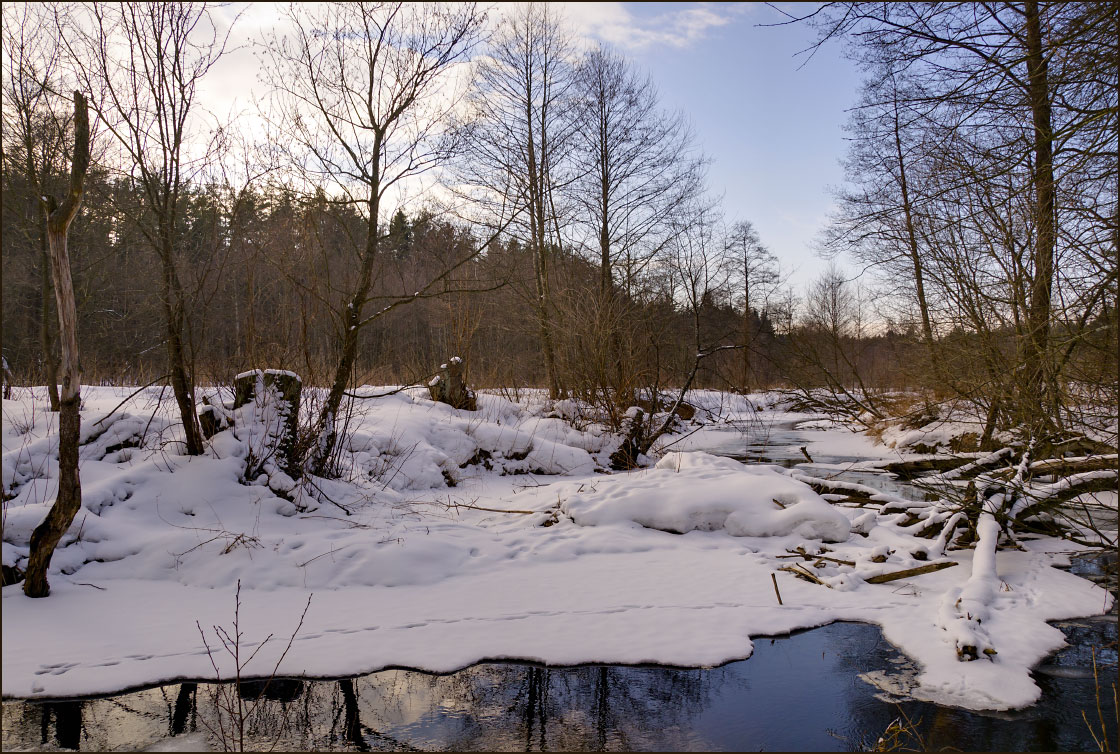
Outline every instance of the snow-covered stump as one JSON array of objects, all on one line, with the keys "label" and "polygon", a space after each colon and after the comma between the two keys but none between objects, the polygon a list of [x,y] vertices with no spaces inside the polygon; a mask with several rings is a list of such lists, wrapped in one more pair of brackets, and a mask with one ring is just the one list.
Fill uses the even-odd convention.
[{"label": "snow-covered stump", "polygon": [[464,383],[462,358],[456,356],[440,366],[440,371],[428,384],[429,392],[432,400],[450,405],[454,408],[473,411],[477,409],[475,393]]},{"label": "snow-covered stump", "polygon": [[265,370],[253,370],[237,375],[234,384],[234,410],[255,401],[261,409],[274,408],[264,420],[269,425],[266,429],[271,437],[273,445],[270,449],[277,467],[293,479],[299,479],[302,473],[297,444],[302,382],[299,376],[290,371],[269,369]]},{"label": "snow-covered stump", "polygon": [[632,469],[637,467],[645,431],[643,422],[644,414],[641,408],[633,405],[627,412],[623,423],[624,439],[620,446],[610,457],[610,465],[613,470],[619,471]]}]

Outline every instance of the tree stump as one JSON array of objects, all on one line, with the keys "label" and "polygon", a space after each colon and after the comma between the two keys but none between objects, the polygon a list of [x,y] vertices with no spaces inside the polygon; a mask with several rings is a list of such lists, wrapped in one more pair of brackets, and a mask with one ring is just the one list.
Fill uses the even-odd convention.
[{"label": "tree stump", "polygon": [[441,365],[439,373],[428,384],[429,392],[432,400],[445,403],[455,408],[472,411],[477,410],[477,405],[475,393],[467,387],[463,378],[463,371],[462,360],[457,356],[452,358],[446,363]]},{"label": "tree stump", "polygon": [[301,378],[291,371],[268,369],[264,370],[253,370],[240,374],[235,378],[233,409],[237,409],[255,400],[259,408],[265,408],[275,401],[275,421],[279,422],[275,452],[277,466],[294,479],[301,478],[302,472],[297,446],[299,413],[302,385]]},{"label": "tree stump", "polygon": [[642,408],[634,406],[628,411],[625,425],[626,436],[619,448],[610,457],[610,465],[613,470],[628,470],[637,467],[639,454],[641,456],[645,430],[643,421],[644,415]]},{"label": "tree stump", "polygon": [[219,432],[230,427],[228,412],[221,406],[217,406],[212,404],[209,396],[204,396],[201,400],[203,405],[198,411],[200,426],[204,439],[210,439]]}]

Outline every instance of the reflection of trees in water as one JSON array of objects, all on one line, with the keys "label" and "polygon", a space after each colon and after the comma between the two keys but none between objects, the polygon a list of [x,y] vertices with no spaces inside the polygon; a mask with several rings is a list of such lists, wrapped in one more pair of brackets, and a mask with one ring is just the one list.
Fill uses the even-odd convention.
[{"label": "reflection of trees in water", "polygon": [[[183,683],[101,699],[36,703],[6,702],[3,709],[4,749],[71,748],[98,750],[145,747],[161,738],[217,729],[219,694],[257,705],[247,720],[247,748],[301,750],[401,750],[438,748],[495,750],[695,748],[705,731],[719,732],[727,719],[698,719],[719,697],[741,708],[775,679],[761,674],[769,646],[761,643],[754,670],[737,664],[714,670],[606,666],[558,668],[492,662],[444,676],[394,670],[338,681],[299,681],[245,682],[241,687]],[[776,642],[783,678],[801,683],[806,679],[844,707],[805,723],[817,731],[842,719],[835,736],[853,747],[873,743],[899,711],[873,698],[874,690],[857,678],[867,670],[897,670],[898,652],[890,649],[875,626],[836,624]],[[907,700],[900,706],[919,726],[927,748],[951,746],[970,750],[1083,749],[1091,744],[1079,712],[1094,709],[1092,679],[1038,677],[1044,697],[1040,706],[1014,714],[976,714]],[[760,732],[785,722],[760,719],[750,730]],[[222,747],[211,737],[210,747]]]},{"label": "reflection of trees in water", "polygon": [[47,744],[53,742],[49,733],[52,716],[54,721],[54,735],[53,740],[59,747],[71,749],[80,749],[82,736],[82,702],[78,701],[45,703],[40,706],[41,720],[41,744]]},{"label": "reflection of trees in water", "polygon": [[[491,663],[440,677],[411,671],[388,671],[340,681],[299,681],[245,682],[240,686],[186,682],[105,699],[53,703],[4,705],[5,748],[59,747],[96,750],[138,746],[160,738],[209,731],[212,745],[220,747],[219,708],[240,695],[246,708],[246,747],[315,750],[413,750],[417,748],[561,750],[633,749],[672,745],[677,731],[691,729],[690,718],[702,711],[727,678],[723,670],[688,670],[630,667],[591,667],[561,668]],[[223,721],[228,737],[233,728],[227,716]]]},{"label": "reflection of trees in water", "polygon": [[[387,702],[375,704],[370,716],[396,709],[400,715],[383,723],[397,728],[397,735],[415,744],[438,745],[454,749],[594,750],[629,749],[671,744],[676,731],[691,728],[688,719],[708,707],[712,690],[720,687],[726,676],[722,670],[686,670],[662,668],[606,667],[551,668],[511,664],[488,664],[469,668],[446,677],[402,672],[391,678],[379,673],[359,679],[358,688],[369,689],[368,699]],[[421,699],[427,708],[417,707]]]},{"label": "reflection of trees in water", "polygon": [[197,683],[182,683],[179,688],[174,707],[170,716],[169,734],[173,736],[182,734],[187,731],[188,717],[190,722],[190,731],[197,730]]}]

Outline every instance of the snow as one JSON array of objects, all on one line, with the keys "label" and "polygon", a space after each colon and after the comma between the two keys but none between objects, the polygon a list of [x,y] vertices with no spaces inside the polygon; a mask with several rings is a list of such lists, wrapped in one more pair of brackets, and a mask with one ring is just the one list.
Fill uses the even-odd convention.
[{"label": "snow", "polygon": [[[736,461],[700,453],[671,452],[665,455],[653,469],[628,476],[616,476],[597,483],[593,491],[570,494],[561,509],[579,525],[598,526],[630,522],[649,528],[678,533],[722,530],[735,537],[797,536],[831,542],[843,542],[849,538],[850,521],[805,485],[768,466],[748,467]],[[688,497],[682,498],[682,489],[688,489]]]},{"label": "snow", "polygon": [[267,369],[263,371],[265,375],[271,375],[292,378],[302,381],[298,374],[289,370]]},{"label": "snow", "polygon": [[[917,538],[892,514],[829,504],[784,468],[743,464],[696,450],[708,428],[672,446],[653,467],[615,475],[604,472],[619,441],[571,405],[550,404],[542,393],[525,391],[520,402],[481,392],[477,412],[461,411],[427,399],[423,388],[356,402],[339,449],[340,479],[295,479],[274,468],[245,479],[246,468],[267,419],[253,403],[234,412],[235,430],[217,434],[202,457],[181,456],[181,429],[158,388],[144,390],[108,416],[132,389],[83,388],[82,509],[52,560],[50,598],[31,601],[16,585],[3,588],[3,696],[48,698],[100,693],[176,679],[215,677],[198,629],[232,625],[235,585],[241,581],[241,630],[250,649],[273,634],[242,676],[270,675],[311,594],[311,608],[279,670],[282,675],[348,676],[396,665],[446,673],[484,659],[514,659],[556,664],[599,662],[710,666],[751,655],[751,639],[848,619],[872,623],[922,667],[914,696],[979,710],[1029,706],[1040,694],[1029,669],[1064,642],[1061,632],[1045,622],[1099,613],[1112,604],[1106,591],[1054,566],[1075,546],[1052,539],[1023,540],[1024,551],[949,551],[957,567],[879,586],[865,579],[939,558],[946,543]],[[21,390],[3,411],[4,564],[25,566],[31,532],[46,513],[57,486],[56,422],[29,390]],[[767,396],[744,397],[697,391],[687,398],[703,414],[778,423],[816,418],[785,413]],[[807,583],[780,569],[796,549],[856,564],[823,564],[815,571],[828,586]],[[999,654],[959,663],[955,649],[971,628],[980,627]],[[859,456],[871,441],[836,428],[815,431],[840,455]],[[970,599],[986,612],[981,622],[968,619]],[[214,654],[224,678],[234,673],[227,657]],[[775,574],[785,605],[777,605],[770,575]]]}]

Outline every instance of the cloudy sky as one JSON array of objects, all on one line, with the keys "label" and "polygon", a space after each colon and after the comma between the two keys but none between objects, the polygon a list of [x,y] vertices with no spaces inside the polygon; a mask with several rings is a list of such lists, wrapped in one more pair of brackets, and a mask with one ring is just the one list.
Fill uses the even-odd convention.
[{"label": "cloudy sky", "polygon": [[[721,195],[727,221],[751,220],[799,289],[825,266],[811,249],[833,203],[828,188],[842,183],[842,172],[838,162],[846,150],[842,126],[856,95],[860,74],[836,45],[823,47],[811,59],[797,53],[812,45],[816,34],[805,25],[764,26],[785,20],[777,9],[761,3],[570,3],[564,10],[575,31],[588,40],[610,43],[651,74],[667,107],[683,111],[689,117],[702,148],[710,157],[709,184],[714,194]],[[236,48],[207,79],[207,98],[213,110],[251,109],[251,92],[258,89],[256,56],[247,42],[276,26],[279,7],[272,3],[234,4],[220,11],[229,18],[240,13],[231,41]],[[806,5],[789,11],[805,13]]]}]

